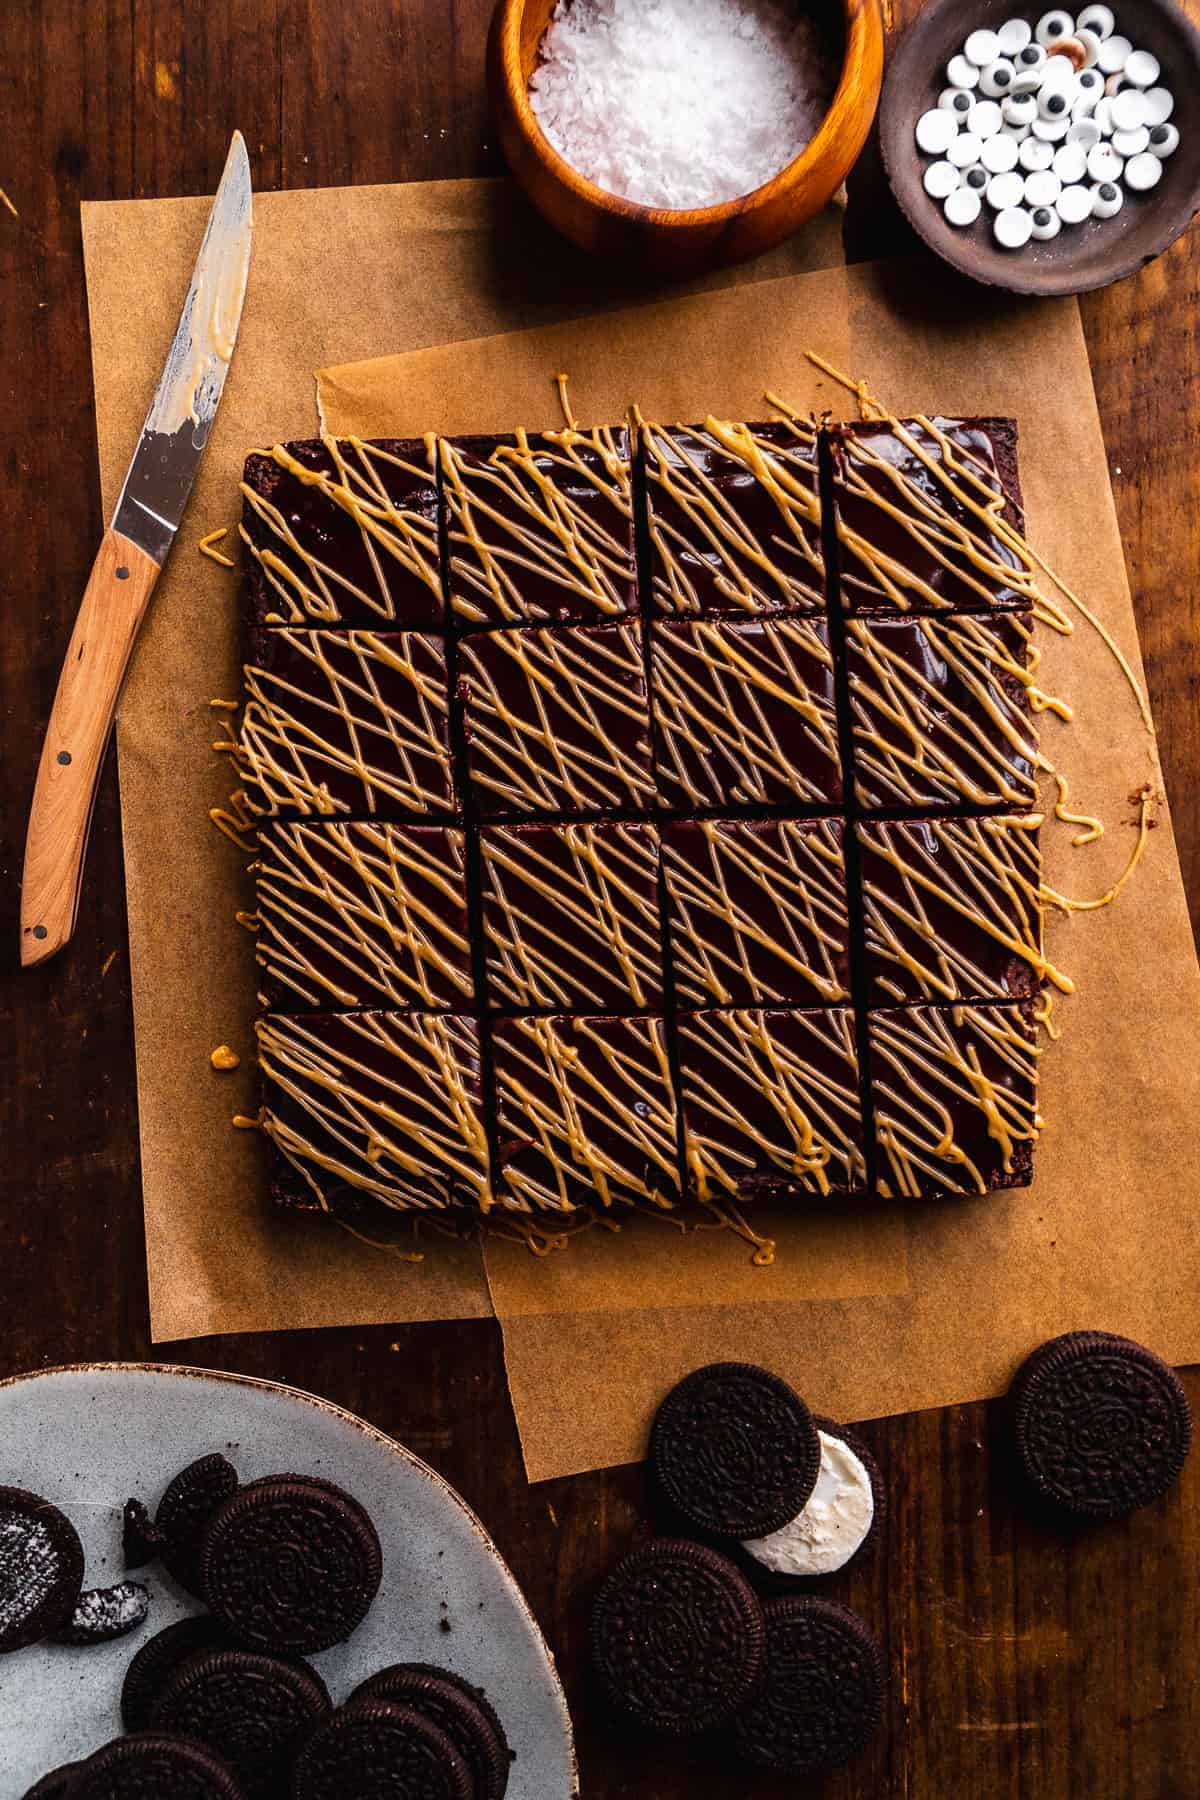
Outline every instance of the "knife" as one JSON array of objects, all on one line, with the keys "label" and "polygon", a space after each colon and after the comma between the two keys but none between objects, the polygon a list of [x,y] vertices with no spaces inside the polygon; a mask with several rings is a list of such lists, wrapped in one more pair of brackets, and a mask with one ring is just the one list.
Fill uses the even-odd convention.
[{"label": "knife", "polygon": [[220,400],[239,326],[249,267],[252,221],[250,171],[244,139],[235,131],[210,213],[176,332],[112,518],[91,571],[63,665],[38,769],[27,832],[21,905],[21,962],[27,967],[47,960],[68,942],[75,927],[88,836],[99,778],[123,679],[150,598],[181,521]]}]

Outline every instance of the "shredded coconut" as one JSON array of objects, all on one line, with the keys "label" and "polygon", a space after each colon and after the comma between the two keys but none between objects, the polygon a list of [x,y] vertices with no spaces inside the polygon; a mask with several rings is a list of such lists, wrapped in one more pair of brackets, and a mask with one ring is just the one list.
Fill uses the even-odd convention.
[{"label": "shredded coconut", "polygon": [[550,142],[577,171],[611,193],[654,207],[676,209],[706,206],[745,195],[777,173],[809,143],[829,105],[837,74],[822,25],[784,0],[615,0],[559,0],[541,44],[541,59],[530,81],[530,102]]}]

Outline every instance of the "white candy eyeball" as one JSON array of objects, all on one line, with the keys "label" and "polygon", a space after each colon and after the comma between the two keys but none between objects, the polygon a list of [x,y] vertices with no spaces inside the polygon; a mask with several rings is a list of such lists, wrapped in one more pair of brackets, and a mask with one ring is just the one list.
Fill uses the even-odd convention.
[{"label": "white candy eyeball", "polygon": [[967,170],[962,177],[963,185],[982,199],[989,180],[988,173],[980,164]]},{"label": "white candy eyeball", "polygon": [[1174,110],[1174,99],[1172,94],[1167,88],[1159,86],[1148,90],[1145,95],[1148,123],[1153,126],[1165,123],[1171,118]]},{"label": "white candy eyeball", "polygon": [[1101,130],[1093,117],[1076,118],[1068,132],[1066,142],[1079,145],[1086,154],[1101,141]]},{"label": "white candy eyeball", "polygon": [[1024,18],[1014,18],[1005,22],[997,33],[1000,55],[1009,58],[1014,58],[1032,41],[1032,28]]},{"label": "white candy eyeball", "polygon": [[1079,44],[1083,47],[1085,55],[1084,69],[1092,69],[1098,61],[1102,40],[1095,32],[1077,27],[1076,38]]},{"label": "white candy eyeball", "polygon": [[1126,80],[1139,89],[1149,89],[1157,83],[1161,70],[1159,62],[1151,53],[1143,50],[1133,50],[1127,58],[1123,70]]},{"label": "white candy eyeball", "polygon": [[1079,15],[1077,22],[1077,29],[1085,29],[1103,40],[1111,36],[1115,28],[1115,17],[1113,11],[1105,5],[1094,4],[1084,8]]},{"label": "white candy eyeball", "polygon": [[1094,183],[1120,181],[1125,164],[1109,143],[1101,143],[1089,152],[1087,158],[1087,172]]},{"label": "white candy eyeball", "polygon": [[1056,151],[1052,167],[1063,186],[1083,181],[1087,171],[1087,154],[1081,146],[1074,143],[1066,142]]},{"label": "white candy eyeball", "polygon": [[1041,67],[1028,70],[1018,70],[1010,91],[1015,96],[1036,95],[1041,86]]},{"label": "white candy eyeball", "polygon": [[961,185],[945,198],[943,205],[944,216],[951,225],[961,229],[971,226],[978,218],[982,209],[982,204],[978,193],[969,187]]},{"label": "white candy eyeball", "polygon": [[1112,35],[1102,42],[1098,63],[1099,68],[1106,74],[1117,73],[1124,69],[1127,60],[1133,49],[1131,41],[1126,37],[1119,35]]},{"label": "white candy eyeball", "polygon": [[1092,215],[1092,194],[1090,188],[1080,185],[1072,185],[1063,188],[1055,204],[1055,208],[1063,224],[1070,225],[1077,225],[1082,223]]},{"label": "white candy eyeball", "polygon": [[1161,160],[1167,158],[1175,152],[1179,143],[1179,131],[1173,123],[1165,122],[1153,126],[1148,133],[1148,147],[1151,153]]},{"label": "white candy eyeball", "polygon": [[1066,138],[1071,122],[1069,116],[1056,120],[1052,120],[1041,117],[1034,121],[1032,128],[1034,136],[1050,144],[1062,142]]},{"label": "white candy eyeball", "polygon": [[1069,57],[1051,51],[1041,69],[1043,88],[1066,88],[1075,89],[1077,85],[1075,68]]},{"label": "white candy eyeball", "polygon": [[962,120],[973,103],[970,91],[949,87],[940,92],[937,108],[947,110]]},{"label": "white candy eyeball", "polygon": [[983,69],[980,81],[980,92],[992,98],[1000,98],[1010,93],[1015,76],[1014,65],[1006,59],[1000,58]]},{"label": "white candy eyeball", "polygon": [[933,198],[940,200],[944,199],[960,185],[960,172],[948,161],[934,161],[926,168],[923,179],[924,190]]},{"label": "white candy eyeball", "polygon": [[1030,71],[1043,67],[1048,58],[1044,46],[1034,43],[1029,43],[1012,60],[1019,71]]},{"label": "white candy eyeball", "polygon": [[1144,192],[1154,187],[1161,178],[1163,165],[1159,157],[1148,151],[1132,158],[1124,167],[1124,178],[1128,187],[1135,192]]},{"label": "white candy eyeball", "polygon": [[987,29],[979,29],[971,33],[967,38],[963,47],[963,52],[967,60],[977,67],[982,69],[993,63],[1000,53],[999,38],[995,32]]},{"label": "white candy eyeball", "polygon": [[1062,10],[1052,10],[1043,15],[1036,25],[1034,35],[1039,44],[1046,47],[1061,40],[1072,36],[1075,29],[1075,21],[1071,14]]},{"label": "white candy eyeball", "polygon": [[1010,95],[1001,102],[1002,117],[1006,127],[1018,127],[1030,125],[1038,115],[1038,107],[1036,99],[1031,95]]},{"label": "white candy eyeball", "polygon": [[967,169],[978,163],[982,149],[983,140],[968,130],[959,133],[947,150],[947,160],[955,167],[961,170]]},{"label": "white candy eyeball", "polygon": [[1033,210],[1031,217],[1031,235],[1035,240],[1046,241],[1057,236],[1061,229],[1062,221],[1054,207],[1041,207]]},{"label": "white candy eyeball", "polygon": [[1113,129],[1111,117],[1111,102],[1106,95],[1097,104],[1092,115],[1095,122],[1103,136],[1110,136]]},{"label": "white candy eyeball", "polygon": [[1004,134],[1011,138],[1013,142],[1019,145],[1030,137],[1032,128],[1029,124],[1018,126],[1005,123]]},{"label": "white candy eyeball", "polygon": [[1062,182],[1054,170],[1042,170],[1028,174],[1023,180],[1023,197],[1026,204],[1033,208],[1054,206],[1062,187]]},{"label": "white candy eyeball", "polygon": [[966,129],[982,139],[986,140],[996,135],[1001,129],[1003,116],[1000,105],[992,100],[982,100],[975,103],[966,116]]},{"label": "white candy eyeball", "polygon": [[1105,79],[1097,69],[1086,69],[1078,75],[1075,108],[1083,104],[1094,106],[1104,94]]},{"label": "white candy eyeball", "polygon": [[1041,117],[1052,122],[1062,121],[1069,125],[1070,121],[1073,92],[1060,85],[1049,87],[1043,87],[1038,98],[1038,110]]},{"label": "white candy eyeball", "polygon": [[1054,147],[1033,134],[1019,146],[1019,161],[1021,168],[1029,172],[1034,172],[1049,169],[1053,163]]},{"label": "white candy eyeball", "polygon": [[1024,195],[1024,178],[1014,170],[992,176],[987,185],[986,198],[989,205],[994,211],[998,212],[1020,205]]},{"label": "white candy eyeball", "polygon": [[958,131],[955,117],[946,109],[934,108],[922,114],[917,123],[915,133],[917,144],[922,151],[933,156],[943,156]]},{"label": "white candy eyeball", "polygon": [[1121,156],[1127,159],[1143,152],[1150,146],[1150,132],[1148,126],[1142,125],[1133,130],[1121,131],[1114,131],[1111,141],[1113,149]]},{"label": "white candy eyeball", "polygon": [[1127,87],[1111,99],[1110,114],[1114,131],[1132,131],[1145,124],[1147,118],[1145,98],[1141,90],[1135,87]]},{"label": "white candy eyeball", "polygon": [[1107,219],[1116,215],[1122,208],[1124,195],[1119,184],[1111,182],[1103,182],[1095,185],[1092,189],[1092,206],[1093,216],[1102,219]]},{"label": "white candy eyeball", "polygon": [[950,59],[946,71],[949,84],[955,88],[973,89],[978,85],[980,73],[979,69],[967,60],[964,55],[959,54]]},{"label": "white candy eyeball", "polygon": [[980,158],[983,167],[991,174],[1002,174],[1016,168],[1019,155],[1019,147],[1008,134],[999,134],[984,141]]},{"label": "white candy eyeball", "polygon": [[1032,218],[1028,210],[1020,206],[1014,206],[997,213],[993,225],[993,232],[1000,245],[1007,249],[1020,249],[1028,242],[1032,233]]}]

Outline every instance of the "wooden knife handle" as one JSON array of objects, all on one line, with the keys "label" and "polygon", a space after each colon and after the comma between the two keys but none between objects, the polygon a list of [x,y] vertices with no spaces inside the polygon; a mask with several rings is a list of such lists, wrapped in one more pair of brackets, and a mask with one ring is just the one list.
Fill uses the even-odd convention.
[{"label": "wooden knife handle", "polygon": [[28,967],[48,959],[65,945],[74,931],[89,830],[100,773],[120,690],[135,640],[160,570],[155,561],[128,539],[109,528],[105,534],[86,587],[63,666],[39,764],[27,832],[21,905],[21,963]]}]

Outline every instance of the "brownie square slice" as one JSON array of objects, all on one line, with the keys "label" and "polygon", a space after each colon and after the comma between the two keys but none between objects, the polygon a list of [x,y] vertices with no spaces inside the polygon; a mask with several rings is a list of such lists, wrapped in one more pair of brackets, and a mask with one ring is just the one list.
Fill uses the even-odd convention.
[{"label": "brownie square slice", "polygon": [[628,432],[616,426],[585,434],[570,430],[549,434],[439,439],[441,479],[446,511],[449,598],[457,618],[469,625],[577,620],[591,623],[635,610],[634,526]]},{"label": "brownie square slice", "polygon": [[897,430],[887,420],[834,426],[830,432],[841,605],[853,613],[939,612],[950,609],[978,611],[1028,607],[1031,595],[1018,555],[994,530],[999,518],[1021,533],[1023,526],[1017,471],[1015,422],[1007,419],[952,420],[937,418],[928,427],[910,419]]},{"label": "brownie square slice", "polygon": [[646,1202],[658,1207],[671,1207],[678,1198],[676,1116],[663,1021],[660,1017],[542,1017],[500,1018],[494,1027],[494,1039],[500,1202],[515,1210],[569,1211],[583,1204],[610,1207],[619,1202]]},{"label": "brownie square slice", "polygon": [[289,443],[247,456],[242,484],[245,597],[250,623],[428,628],[443,624],[444,610],[439,564],[437,487],[429,449],[422,440],[361,441],[330,438]]},{"label": "brownie square slice", "polygon": [[1046,970],[1042,941],[1041,862],[1037,814],[1023,820],[1014,817],[934,818],[904,822],[863,823],[857,829],[860,850],[868,1005],[887,1008],[900,1002],[1021,999],[1034,994]]},{"label": "brownie square slice", "polygon": [[732,1010],[680,1015],[678,1031],[686,1168],[691,1189],[700,1202],[792,1193],[823,1194],[863,1189],[866,1175],[853,1012],[841,1007],[809,1010]]},{"label": "brownie square slice", "polygon": [[868,809],[897,806],[955,810],[993,808],[1029,810],[1036,802],[1037,736],[1028,699],[1028,656],[1033,623],[1029,614],[846,621],[846,666],[853,745],[855,788],[860,805]]},{"label": "brownie square slice", "polygon": [[717,821],[674,822],[663,827],[663,870],[668,903],[669,943],[677,999],[681,1006],[735,1006],[787,1002],[832,1004],[849,1000],[849,935],[842,820]]},{"label": "brownie square slice", "polygon": [[943,1193],[969,1194],[1029,1184],[1032,1177],[1032,1150],[1039,1128],[1037,1109],[1037,1053],[1031,1001],[1008,1005],[915,1006],[869,1013],[869,1067],[874,1105],[879,1192],[886,1197],[916,1198]]},{"label": "brownie square slice", "polygon": [[281,1204],[353,1213],[375,1203],[391,1209],[444,1210],[453,1206],[485,1211],[491,1201],[477,1021],[470,1017],[402,1011],[370,1011],[340,1014],[269,1015],[257,1021],[258,1053],[264,1088],[260,1125],[277,1152],[272,1195]]},{"label": "brownie square slice", "polygon": [[580,813],[647,808],[654,795],[640,622],[613,625],[508,630],[474,635],[460,646],[459,681],[470,773],[482,815],[547,812]]},{"label": "brownie square slice", "polygon": [[425,634],[265,628],[251,634],[250,659],[244,668],[245,697],[237,735],[237,759],[251,811],[257,815],[370,815],[384,818],[453,808],[455,799],[448,732],[448,684],[442,641]]},{"label": "brownie square slice", "polygon": [[833,663],[826,624],[806,617],[731,621],[664,621],[651,626],[653,698],[659,791],[663,805],[686,812],[740,804],[837,804],[842,794],[835,707]]},{"label": "brownie square slice", "polygon": [[589,824],[486,826],[481,830],[481,871],[488,980],[492,1003],[522,1011],[545,1008],[577,1011],[646,1010],[662,1004],[662,957],[658,901],[658,832],[651,824]]},{"label": "brownie square slice", "polygon": [[783,422],[729,423],[711,419],[704,425],[665,427],[645,424],[641,436],[654,608],[661,614],[769,614],[784,611],[823,611],[825,600],[816,432],[810,427]]},{"label": "brownie square slice", "polygon": [[474,993],[468,928],[464,832],[454,828],[376,823],[276,823],[259,831],[259,855],[253,867],[257,900],[256,956],[260,967],[260,998],[266,1009],[388,1007],[469,1008]]}]

